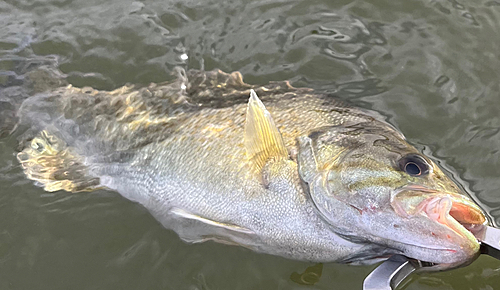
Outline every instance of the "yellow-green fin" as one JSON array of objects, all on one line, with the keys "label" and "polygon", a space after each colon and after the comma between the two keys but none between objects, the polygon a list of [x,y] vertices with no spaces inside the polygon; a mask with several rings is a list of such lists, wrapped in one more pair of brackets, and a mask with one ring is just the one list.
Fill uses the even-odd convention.
[{"label": "yellow-green fin", "polygon": [[288,152],[282,137],[272,118],[270,113],[258,97],[254,90],[251,90],[247,111],[245,129],[245,146],[249,162],[253,165],[256,170],[260,171],[269,159],[275,160],[288,158]]}]

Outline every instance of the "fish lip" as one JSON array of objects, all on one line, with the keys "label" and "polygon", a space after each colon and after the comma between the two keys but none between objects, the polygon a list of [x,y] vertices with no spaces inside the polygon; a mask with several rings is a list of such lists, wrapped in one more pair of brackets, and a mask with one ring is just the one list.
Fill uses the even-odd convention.
[{"label": "fish lip", "polygon": [[[450,229],[457,234],[466,239],[472,238],[467,234],[464,235],[465,231],[471,233],[475,240],[479,243],[488,223],[486,218],[482,209],[465,195],[458,193],[449,192],[436,190],[419,185],[412,184],[399,188],[391,198],[391,203],[398,214],[401,214],[404,209],[395,207],[393,203],[395,197],[400,193],[405,191],[422,193],[431,195],[418,204],[415,213],[411,214],[404,212],[403,215],[410,216],[417,213],[420,213]],[[428,213],[438,210],[445,216],[441,216],[441,220],[437,219],[436,216]],[[448,203],[451,202],[450,208],[446,209],[438,207],[444,203]],[[443,221],[447,219],[452,219],[457,222],[449,224]]]},{"label": "fish lip", "polygon": [[[442,227],[444,232],[436,232],[438,241],[428,245],[420,242],[404,243],[409,246],[432,250],[439,252],[446,253],[443,259],[436,257],[438,259],[431,261],[435,258],[430,256],[426,258],[422,257],[421,262],[430,264],[424,268],[429,271],[449,269],[469,264],[479,256],[481,233],[486,229],[487,221],[483,210],[466,195],[456,192],[442,191],[415,184],[410,184],[399,188],[392,193],[390,201],[391,207],[399,217],[406,218],[418,217],[428,219]],[[442,238],[444,242],[439,242]]]},{"label": "fish lip", "polygon": [[[482,209],[467,196],[465,194],[436,190],[424,186],[411,184],[402,187],[397,190],[391,198],[391,203],[393,202],[394,198],[398,196],[401,192],[408,191],[432,194],[432,196],[430,196],[424,200],[418,205],[422,208],[425,204],[434,201],[439,201],[448,197],[452,203],[450,212],[448,214],[460,223],[466,227],[469,225],[487,225],[488,221]],[[473,211],[471,212],[464,212],[472,216],[459,215],[468,209]],[[423,210],[420,207],[418,211]],[[434,206],[438,206],[437,202]],[[476,218],[476,221],[471,220]],[[427,209],[431,210],[432,208]]]},{"label": "fish lip", "polygon": [[487,227],[488,222],[482,209],[472,200],[467,195],[456,192],[452,192],[442,191],[414,184],[404,186],[395,191],[391,197],[391,205],[393,209],[399,216],[409,218],[413,216],[418,216],[429,219],[452,232],[442,232],[442,238],[450,240],[451,244],[447,246],[445,242],[440,245],[436,244],[432,246],[425,245],[421,243],[404,243],[410,246],[437,251],[447,252],[453,256],[457,254],[455,262],[447,263],[439,263],[422,260],[420,261],[430,264],[424,268],[430,271],[455,268],[469,264],[479,256],[480,250],[480,241]]}]

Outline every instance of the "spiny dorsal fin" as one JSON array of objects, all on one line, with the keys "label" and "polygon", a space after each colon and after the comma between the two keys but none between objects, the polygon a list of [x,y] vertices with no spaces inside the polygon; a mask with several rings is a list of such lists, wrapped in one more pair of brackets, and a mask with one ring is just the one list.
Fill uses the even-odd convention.
[{"label": "spiny dorsal fin", "polygon": [[260,171],[269,159],[284,159],[288,158],[288,153],[281,135],[272,118],[271,115],[260,100],[254,90],[251,90],[247,111],[245,129],[245,145],[247,154],[249,161],[257,171]]}]

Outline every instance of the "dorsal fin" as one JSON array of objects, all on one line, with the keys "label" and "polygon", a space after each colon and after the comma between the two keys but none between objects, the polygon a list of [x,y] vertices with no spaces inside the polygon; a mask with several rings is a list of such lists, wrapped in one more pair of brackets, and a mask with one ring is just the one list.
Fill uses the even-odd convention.
[{"label": "dorsal fin", "polygon": [[247,154],[249,161],[257,171],[260,171],[269,159],[284,159],[288,158],[288,152],[286,148],[282,137],[272,118],[270,113],[265,107],[258,97],[254,90],[251,90],[247,110],[245,129],[245,145]]}]

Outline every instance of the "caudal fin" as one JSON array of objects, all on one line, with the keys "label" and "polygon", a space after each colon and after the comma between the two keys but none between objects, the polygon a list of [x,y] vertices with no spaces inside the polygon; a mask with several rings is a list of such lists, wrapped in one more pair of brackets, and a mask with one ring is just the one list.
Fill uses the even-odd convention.
[{"label": "caudal fin", "polygon": [[22,152],[18,153],[17,157],[21,164],[27,177],[39,183],[45,190],[50,192],[60,190],[65,190],[70,192],[89,191],[96,189],[100,187],[100,182],[99,178],[90,176],[88,172],[88,168],[84,163],[84,158],[78,155],[59,138],[45,130],[43,130],[35,137],[28,144]]}]

